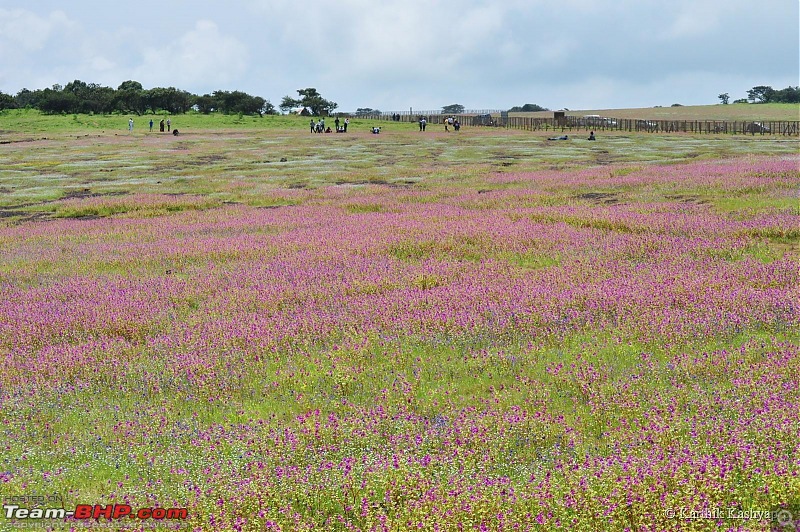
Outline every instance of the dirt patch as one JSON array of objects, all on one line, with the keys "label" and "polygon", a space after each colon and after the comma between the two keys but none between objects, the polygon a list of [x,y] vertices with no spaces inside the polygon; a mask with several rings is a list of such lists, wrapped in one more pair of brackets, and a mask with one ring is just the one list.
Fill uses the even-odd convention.
[{"label": "dirt patch", "polygon": [[20,139],[4,140],[0,140],[0,144],[9,144],[16,143],[31,142],[35,142],[41,140],[47,140],[46,136],[41,138],[28,138]]},{"label": "dirt patch", "polygon": [[16,211],[4,209],[0,211],[0,219],[12,219],[7,222],[10,225],[20,225],[20,224],[32,221],[40,221],[52,219],[52,213],[44,212],[27,213],[26,211]]},{"label": "dirt patch", "polygon": [[65,193],[64,196],[56,200],[51,200],[46,202],[42,202],[42,204],[49,203],[71,199],[80,199],[101,197],[110,196],[117,196],[124,195],[127,193],[122,191],[117,191],[101,193],[92,192],[87,188],[79,190],[70,190]]},{"label": "dirt patch", "polygon": [[672,201],[676,201],[681,203],[690,204],[702,205],[709,204],[709,201],[703,199],[699,196],[693,195],[668,195],[664,198]]},{"label": "dirt patch", "polygon": [[614,164],[619,158],[615,156],[610,155],[608,151],[604,150],[596,152],[595,159],[596,164],[601,165],[601,166]]},{"label": "dirt patch", "polygon": [[202,166],[226,160],[226,157],[222,155],[206,155],[181,162],[185,166]]},{"label": "dirt patch", "polygon": [[597,204],[608,204],[606,205],[616,204],[620,203],[616,193],[594,192],[588,192],[590,193],[585,193],[574,196],[577,199],[588,200],[593,202]]}]

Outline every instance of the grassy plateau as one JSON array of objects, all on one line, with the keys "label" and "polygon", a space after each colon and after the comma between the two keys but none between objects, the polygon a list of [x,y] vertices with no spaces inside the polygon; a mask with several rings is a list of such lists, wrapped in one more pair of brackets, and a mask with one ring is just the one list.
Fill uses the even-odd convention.
[{"label": "grassy plateau", "polygon": [[[149,117],[135,117],[134,132],[127,132],[128,116],[45,116],[29,111],[6,111],[0,122],[0,497],[58,496],[68,510],[80,504],[128,504],[135,508],[188,508],[186,520],[39,520],[44,529],[279,531],[524,530],[786,530],[800,515],[800,143],[796,137],[626,133],[548,142],[546,133],[464,127],[460,132],[389,122],[352,121],[347,134],[310,134],[307,118],[173,116],[178,135],[148,131]],[[32,524],[1,514],[0,531]]]}]

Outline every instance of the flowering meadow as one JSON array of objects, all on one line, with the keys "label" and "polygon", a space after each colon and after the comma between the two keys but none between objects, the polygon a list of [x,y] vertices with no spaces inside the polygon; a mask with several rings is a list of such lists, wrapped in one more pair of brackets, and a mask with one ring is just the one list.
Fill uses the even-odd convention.
[{"label": "flowering meadow", "polygon": [[[177,195],[132,189],[123,194],[72,196],[50,203],[52,216],[0,226],[0,495],[61,494],[67,505],[116,503],[189,509],[186,522],[112,522],[114,529],[395,531],[400,530],[770,530],[775,521],[742,517],[752,510],[800,509],[800,159],[795,155],[733,157],[666,164],[635,163],[472,171],[465,180],[438,179],[423,160],[416,174],[429,180],[268,188],[258,202],[228,201],[202,191]],[[83,529],[86,522],[52,522],[53,530]]]}]

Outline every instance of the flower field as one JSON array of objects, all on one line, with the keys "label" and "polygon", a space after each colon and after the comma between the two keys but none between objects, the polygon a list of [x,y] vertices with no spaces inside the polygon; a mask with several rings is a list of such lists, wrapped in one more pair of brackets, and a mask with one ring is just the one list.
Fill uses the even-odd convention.
[{"label": "flower field", "polygon": [[[800,159],[794,154],[774,154],[657,164],[629,161],[618,164],[466,171],[466,183],[436,175],[424,161],[415,164],[420,180],[269,187],[258,201],[235,201],[199,190],[174,195],[152,190],[65,197],[50,204],[50,217],[0,226],[0,494],[61,493],[67,503],[189,507],[189,521],[156,525],[165,530],[767,530],[776,523],[735,517],[740,511],[800,508]],[[680,513],[722,510],[722,517],[690,519]],[[152,523],[124,522],[118,528],[151,530]],[[52,528],[84,527],[69,520]]]}]

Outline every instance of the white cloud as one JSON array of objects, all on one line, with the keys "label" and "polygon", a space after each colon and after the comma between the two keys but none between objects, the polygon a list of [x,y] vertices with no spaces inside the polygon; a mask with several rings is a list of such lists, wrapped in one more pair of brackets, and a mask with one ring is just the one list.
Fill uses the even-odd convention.
[{"label": "white cloud", "polygon": [[685,5],[667,27],[659,34],[662,39],[671,40],[690,38],[700,38],[704,36],[707,38],[715,34],[719,28],[720,7],[718,3],[714,3],[696,1]]},{"label": "white cloud", "polygon": [[249,54],[247,46],[234,37],[223,35],[215,22],[207,20],[201,20],[196,23],[194,28],[163,48],[149,47],[143,48],[143,63],[135,68],[132,79],[136,79],[145,83],[148,79],[152,85],[168,85],[180,88],[201,86],[222,88],[237,80],[247,70],[249,62]]},{"label": "white cloud", "polygon": [[0,50],[4,55],[22,51],[35,51],[44,48],[51,36],[58,31],[69,30],[76,25],[61,11],[53,11],[44,18],[30,11],[21,9],[14,9],[10,10],[0,9]]}]

